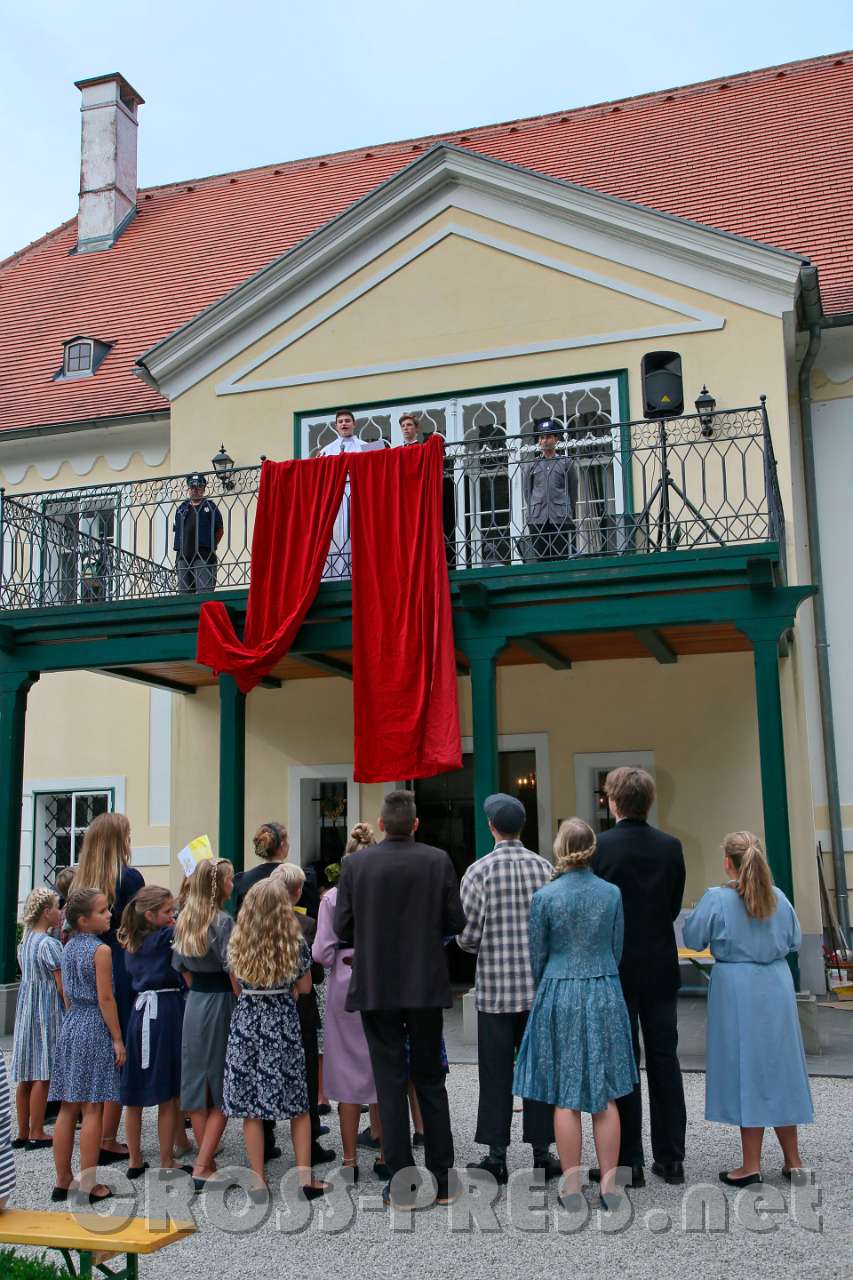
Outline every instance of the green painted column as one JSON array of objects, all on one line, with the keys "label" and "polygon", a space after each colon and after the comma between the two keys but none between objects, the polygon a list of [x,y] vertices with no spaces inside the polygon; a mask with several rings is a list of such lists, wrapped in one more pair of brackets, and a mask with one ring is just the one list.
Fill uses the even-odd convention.
[{"label": "green painted column", "polygon": [[246,695],[241,692],[232,676],[222,674],[219,678],[220,706],[219,824],[218,856],[231,860],[236,871],[242,870],[244,866],[245,810],[245,731]]},{"label": "green painted column", "polygon": [[29,691],[38,678],[38,673],[0,673],[0,984],[17,982],[16,945],[16,927],[19,877],[25,729],[27,699]]},{"label": "green painted column", "polygon": [[779,677],[779,624],[774,619],[746,624],[742,628],[751,638],[753,646],[765,844],[768,858],[776,884],[793,903],[794,898],[782,711]]},{"label": "green painted column", "polygon": [[465,644],[465,653],[469,660],[472,691],[474,778],[475,852],[477,858],[485,856],[495,845],[482,809],[485,798],[499,789],[497,692],[496,687],[496,658],[506,642],[502,636],[468,640]]}]

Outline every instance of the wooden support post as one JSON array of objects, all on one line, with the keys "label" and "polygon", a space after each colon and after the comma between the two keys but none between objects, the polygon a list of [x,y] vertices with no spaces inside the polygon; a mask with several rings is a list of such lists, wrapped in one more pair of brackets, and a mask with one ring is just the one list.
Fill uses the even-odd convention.
[{"label": "wooden support post", "polygon": [[219,678],[220,706],[219,826],[219,857],[229,859],[237,872],[244,869],[245,811],[245,729],[246,695],[241,692],[232,676],[223,673]]}]

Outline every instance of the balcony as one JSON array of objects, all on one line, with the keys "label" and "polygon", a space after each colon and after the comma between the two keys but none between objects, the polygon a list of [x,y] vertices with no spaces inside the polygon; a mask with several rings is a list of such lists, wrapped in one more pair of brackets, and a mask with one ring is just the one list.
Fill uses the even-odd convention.
[{"label": "balcony", "polygon": [[[516,566],[564,567],[603,557],[618,563],[623,557],[773,542],[784,570],[784,520],[764,399],[758,406],[664,420],[613,423],[600,415],[570,422],[558,443],[558,454],[570,460],[575,509],[570,520],[532,523],[528,510],[530,463],[539,455],[534,429],[511,435],[496,417],[473,419],[460,439],[446,442],[443,504],[447,563],[454,576]],[[0,496],[0,608],[10,611],[55,609],[182,596],[187,576],[178,574],[173,541],[176,512],[187,495],[184,475],[131,482]],[[257,465],[212,477],[207,497],[215,502],[224,521],[215,573],[216,592],[248,588],[260,469]],[[347,580],[351,570],[346,518],[339,518],[324,576],[327,581]],[[381,434],[372,447],[388,447]]]}]

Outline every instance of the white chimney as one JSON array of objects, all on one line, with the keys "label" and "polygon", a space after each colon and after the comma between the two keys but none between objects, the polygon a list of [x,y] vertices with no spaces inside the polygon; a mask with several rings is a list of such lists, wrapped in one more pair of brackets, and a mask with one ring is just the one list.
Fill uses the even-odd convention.
[{"label": "white chimney", "polygon": [[120,74],[116,73],[75,82],[81,92],[82,134],[77,253],[87,253],[111,248],[136,211],[137,189],[137,109],[145,101]]}]

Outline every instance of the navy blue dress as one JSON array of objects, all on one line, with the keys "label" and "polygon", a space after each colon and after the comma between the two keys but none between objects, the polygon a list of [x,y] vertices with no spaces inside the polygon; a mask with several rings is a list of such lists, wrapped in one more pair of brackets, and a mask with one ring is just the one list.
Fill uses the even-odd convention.
[{"label": "navy blue dress", "polygon": [[145,936],[138,951],[125,953],[126,970],[135,998],[129,1018],[125,1039],[127,1055],[121,1078],[121,1101],[123,1105],[144,1107],[157,1105],[179,1096],[181,1089],[181,1051],[185,984],[172,965],[174,928],[164,927]]},{"label": "navy blue dress", "polygon": [[515,1067],[514,1092],[518,1095],[574,1110],[596,1113],[603,1111],[611,1100],[632,1092],[637,1076],[629,1020],[618,974],[623,941],[623,910],[620,890],[584,867],[569,870],[539,889],[532,898],[529,925],[531,969],[538,985]]},{"label": "navy blue dress", "polygon": [[126,1041],[129,1018],[134,999],[133,991],[125,966],[125,952],[117,938],[117,931],[120,926],[122,914],[127,905],[145,883],[141,873],[131,866],[126,866],[122,870],[116,890],[116,894],[111,910],[111,923],[109,929],[100,939],[109,946],[112,954],[114,991],[122,1037]]}]

